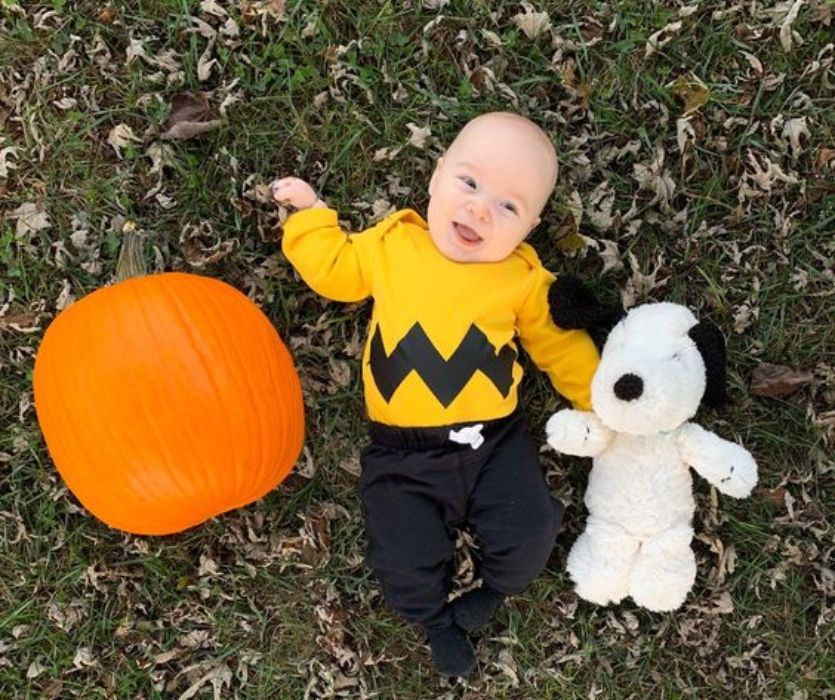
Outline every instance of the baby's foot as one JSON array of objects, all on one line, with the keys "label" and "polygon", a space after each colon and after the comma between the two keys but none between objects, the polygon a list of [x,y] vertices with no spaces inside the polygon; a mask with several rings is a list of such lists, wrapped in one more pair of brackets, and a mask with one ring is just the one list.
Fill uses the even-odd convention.
[{"label": "baby's foot", "polygon": [[473,647],[465,632],[454,623],[448,626],[431,628],[427,630],[432,656],[432,662],[438,673],[448,676],[468,676],[475,668],[475,656]]},{"label": "baby's foot", "polygon": [[458,626],[469,632],[476,632],[486,625],[490,620],[498,607],[504,599],[504,595],[485,586],[471,590],[452,602],[453,618]]}]

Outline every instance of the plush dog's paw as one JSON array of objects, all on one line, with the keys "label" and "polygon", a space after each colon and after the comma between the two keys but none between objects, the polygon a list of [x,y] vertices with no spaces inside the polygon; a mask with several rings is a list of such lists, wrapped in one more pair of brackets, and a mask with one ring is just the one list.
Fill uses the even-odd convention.
[{"label": "plush dog's paw", "polygon": [[738,445],[733,444],[734,450],[729,450],[728,467],[728,472],[726,476],[719,479],[717,485],[719,490],[735,498],[744,498],[750,495],[758,480],[758,469],[757,464],[750,452]]},{"label": "plush dog's paw", "polygon": [[611,439],[613,433],[601,423],[600,419],[592,412],[566,409],[557,412],[550,417],[545,428],[548,444],[559,452],[579,456],[595,456],[603,450]]}]

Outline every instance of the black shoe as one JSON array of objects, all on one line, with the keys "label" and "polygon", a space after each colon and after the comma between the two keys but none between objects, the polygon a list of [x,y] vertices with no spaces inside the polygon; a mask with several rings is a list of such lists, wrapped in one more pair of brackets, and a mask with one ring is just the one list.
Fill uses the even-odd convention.
[{"label": "black shoe", "polygon": [[442,627],[428,629],[427,633],[431,650],[433,664],[438,673],[448,676],[468,676],[475,668],[475,655],[473,647],[465,632],[455,624]]},{"label": "black shoe", "polygon": [[452,612],[454,621],[460,627],[470,633],[478,631],[490,621],[494,613],[506,596],[485,586],[480,588],[471,590],[452,602]]}]

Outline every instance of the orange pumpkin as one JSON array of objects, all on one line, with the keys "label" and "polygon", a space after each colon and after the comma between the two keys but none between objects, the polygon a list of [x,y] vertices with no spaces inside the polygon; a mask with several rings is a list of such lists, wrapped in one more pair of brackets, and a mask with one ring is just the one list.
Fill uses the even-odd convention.
[{"label": "orange pumpkin", "polygon": [[132,278],[94,292],[62,311],[47,329],[35,361],[34,392],[37,415],[50,455],[70,490],[90,512],[112,527],[140,534],[169,534],[197,525],[211,517],[259,499],[283,480],[299,456],[305,427],[300,383],[291,358],[273,325],[245,295],[219,280],[183,273],[164,273]]}]

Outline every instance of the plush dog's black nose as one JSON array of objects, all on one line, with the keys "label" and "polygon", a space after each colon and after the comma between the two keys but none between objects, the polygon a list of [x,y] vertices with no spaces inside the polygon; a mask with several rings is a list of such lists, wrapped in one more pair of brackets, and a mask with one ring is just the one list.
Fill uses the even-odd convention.
[{"label": "plush dog's black nose", "polygon": [[614,383],[614,392],[617,398],[626,401],[631,401],[640,397],[643,392],[643,380],[638,376],[630,373],[622,376]]}]

